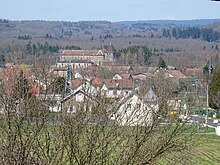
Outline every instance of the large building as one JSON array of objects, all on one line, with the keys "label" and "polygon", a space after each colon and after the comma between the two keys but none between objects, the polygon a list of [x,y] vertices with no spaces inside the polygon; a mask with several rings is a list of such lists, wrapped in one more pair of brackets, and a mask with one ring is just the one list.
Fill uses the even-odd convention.
[{"label": "large building", "polygon": [[114,60],[114,55],[116,51],[113,45],[111,43],[110,46],[108,46],[106,50],[63,50],[60,55],[60,61],[61,62],[57,63],[57,67],[66,67],[67,65],[71,65],[72,69],[74,69],[76,70],[80,68],[84,68],[87,67],[92,64],[101,65],[105,62],[113,62]]}]

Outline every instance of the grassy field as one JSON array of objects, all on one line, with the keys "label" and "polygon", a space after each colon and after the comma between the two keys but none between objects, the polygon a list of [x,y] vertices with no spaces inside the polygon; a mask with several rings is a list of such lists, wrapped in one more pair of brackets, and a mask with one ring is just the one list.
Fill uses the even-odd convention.
[{"label": "grassy field", "polygon": [[194,146],[193,150],[195,150],[195,152],[193,152],[193,160],[195,164],[213,165],[219,165],[220,163],[220,137],[219,137],[214,134],[198,134],[194,137],[198,139],[198,143]]}]

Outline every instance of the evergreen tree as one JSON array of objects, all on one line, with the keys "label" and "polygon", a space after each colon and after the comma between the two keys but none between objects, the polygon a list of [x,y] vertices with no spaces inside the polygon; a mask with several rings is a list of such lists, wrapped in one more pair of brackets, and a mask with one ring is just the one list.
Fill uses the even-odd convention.
[{"label": "evergreen tree", "polygon": [[208,80],[209,76],[209,62],[207,62],[207,63],[203,68],[203,75],[206,80]]},{"label": "evergreen tree", "polygon": [[158,67],[161,68],[166,68],[167,67],[166,63],[163,59],[162,56],[159,61]]},{"label": "evergreen tree", "polygon": [[210,107],[216,109],[220,109],[220,69],[215,69],[212,76],[211,80],[209,84],[209,103]]}]

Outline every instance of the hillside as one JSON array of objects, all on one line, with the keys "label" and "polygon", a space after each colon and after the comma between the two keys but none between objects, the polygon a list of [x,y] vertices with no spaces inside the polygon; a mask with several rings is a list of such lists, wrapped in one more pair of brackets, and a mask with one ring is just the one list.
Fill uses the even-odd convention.
[{"label": "hillside", "polygon": [[[102,49],[111,43],[113,43],[116,49],[118,50],[135,45],[141,45],[149,47],[153,51],[154,55],[151,59],[151,65],[157,65],[159,56],[163,56],[169,65],[178,66],[182,65],[187,66],[192,66],[197,67],[205,65],[211,54],[215,57],[220,55],[218,49],[213,49],[220,47],[220,42],[207,42],[201,39],[194,39],[190,37],[186,38],[167,37],[163,37],[163,29],[171,29],[175,28],[182,29],[195,25],[200,28],[211,28],[216,31],[220,31],[220,23],[212,23],[219,20],[202,20],[180,21],[149,21],[121,22],[97,21],[84,21],[76,22],[54,21],[42,21],[38,20],[34,21],[16,21],[0,20],[0,53],[3,54],[13,56],[13,51],[10,49],[20,50],[26,48],[28,44],[43,45],[46,43],[54,47],[66,48],[66,46],[84,49]],[[182,61],[186,61],[183,64]]]}]

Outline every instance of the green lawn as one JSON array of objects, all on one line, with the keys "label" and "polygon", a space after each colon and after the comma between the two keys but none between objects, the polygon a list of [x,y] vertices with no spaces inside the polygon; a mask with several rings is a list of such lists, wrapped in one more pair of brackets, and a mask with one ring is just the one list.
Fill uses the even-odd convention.
[{"label": "green lawn", "polygon": [[198,139],[197,144],[195,144],[195,146],[193,150],[195,150],[194,154],[193,155],[193,160],[194,160],[196,164],[201,164],[212,165],[216,164],[216,165],[220,164],[220,137],[219,137],[214,134],[204,134],[198,135],[199,134],[195,135],[195,139]]}]

